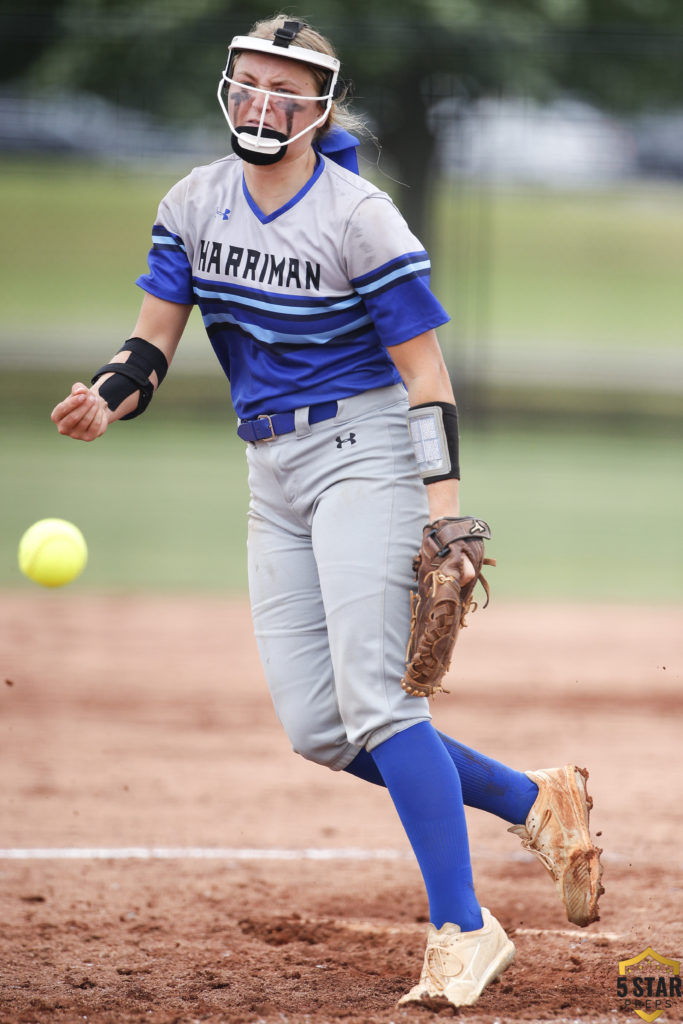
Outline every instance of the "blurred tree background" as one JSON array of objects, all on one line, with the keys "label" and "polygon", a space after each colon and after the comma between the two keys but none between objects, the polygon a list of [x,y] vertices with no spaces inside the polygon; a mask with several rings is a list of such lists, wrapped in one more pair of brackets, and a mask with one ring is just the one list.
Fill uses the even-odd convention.
[{"label": "blurred tree background", "polygon": [[[567,549],[556,578],[574,579],[577,594],[606,544],[603,533],[577,559],[573,521],[559,519],[575,500],[597,501],[604,521],[625,523],[651,502],[679,536],[683,387],[683,4],[678,0],[320,0],[312,7],[284,6],[291,16],[307,18],[334,41],[359,108],[380,143],[362,142],[362,172],[391,194],[432,256],[434,289],[453,317],[440,333],[476,463],[471,486],[489,515],[506,524],[515,593],[525,572],[534,594],[548,581],[524,498],[547,513],[549,547],[564,535]],[[0,210],[4,244],[0,256],[0,420],[13,427],[30,421],[25,449],[3,467],[17,505],[8,535],[44,513],[79,519],[67,496],[73,473],[94,473],[94,457],[54,448],[46,413],[69,384],[106,360],[132,328],[141,296],[131,283],[143,269],[156,205],[167,189],[193,166],[222,156],[230,145],[215,95],[230,39],[276,8],[259,0],[3,0],[0,4]],[[168,423],[215,423],[232,415],[199,318],[195,316],[150,420],[135,428],[136,445],[160,446]],[[664,594],[683,594],[679,541],[660,576]],[[612,591],[627,588],[618,568],[628,533],[613,533]],[[135,447],[125,425],[107,450],[128,465]],[[173,434],[175,460],[206,448],[208,435],[188,446]],[[165,493],[163,512],[169,544],[182,528],[167,516],[176,499]],[[109,534],[111,574],[127,563]],[[61,506],[45,510],[40,471]],[[103,504],[96,494],[87,528],[97,530]],[[621,486],[632,465],[642,472],[626,497]],[[217,514],[214,539],[206,526],[207,553],[225,533]],[[34,458],[32,481],[23,480],[19,459]],[[107,492],[113,526],[118,495]],[[205,574],[223,572],[207,554]],[[197,556],[187,548],[188,581]],[[504,496],[491,487],[509,475]],[[189,503],[181,520],[191,533]],[[592,453],[590,485],[582,478]],[[644,493],[643,465],[652,470]],[[38,469],[45,453],[51,473]],[[650,571],[643,555],[639,579]],[[136,551],[138,565],[151,553]]]},{"label": "blurred tree background", "polygon": [[[332,39],[343,58],[344,74],[358,84],[358,104],[367,112],[384,149],[391,173],[411,186],[402,199],[406,215],[421,236],[430,236],[430,189],[435,173],[435,133],[439,122],[429,115],[437,101],[451,97],[467,103],[484,96],[507,94],[544,100],[567,93],[621,114],[651,108],[679,107],[683,101],[683,4],[675,0],[375,0],[318,0],[311,21]],[[37,89],[87,91],[129,108],[140,108],[177,124],[206,123],[211,113],[211,99],[230,38],[258,19],[273,14],[273,5],[256,0],[196,0],[191,4],[169,0],[33,0],[21,5],[5,0],[0,21],[0,83],[21,81]]]}]

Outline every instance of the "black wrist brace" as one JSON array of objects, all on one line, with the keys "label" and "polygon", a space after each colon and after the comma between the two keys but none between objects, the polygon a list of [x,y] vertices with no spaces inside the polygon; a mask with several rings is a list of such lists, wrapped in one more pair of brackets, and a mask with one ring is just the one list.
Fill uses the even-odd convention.
[{"label": "black wrist brace", "polygon": [[168,362],[161,349],[141,338],[135,337],[126,341],[119,352],[127,351],[131,353],[126,362],[111,362],[101,367],[91,379],[91,385],[107,372],[114,375],[102,384],[99,393],[113,412],[127,398],[139,390],[140,394],[137,408],[122,418],[124,420],[132,419],[144,412],[151,400],[154,393],[154,386],[149,378],[153,370],[157,376],[157,388],[161,384],[168,370]]}]

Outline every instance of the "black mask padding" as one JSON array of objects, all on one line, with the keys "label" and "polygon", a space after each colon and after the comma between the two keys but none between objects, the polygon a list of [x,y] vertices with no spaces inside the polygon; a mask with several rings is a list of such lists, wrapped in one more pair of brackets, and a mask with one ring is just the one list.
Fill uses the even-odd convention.
[{"label": "black mask padding", "polygon": [[[288,136],[269,128],[262,128],[261,138],[274,139],[281,143],[277,151],[273,153],[248,149],[240,144],[235,133],[231,133],[231,143],[233,150],[240,158],[249,163],[262,166],[274,164],[280,160],[285,154],[286,146],[284,145],[288,140]],[[239,129],[240,133],[244,133],[256,135],[258,131],[257,127],[252,125]]]}]

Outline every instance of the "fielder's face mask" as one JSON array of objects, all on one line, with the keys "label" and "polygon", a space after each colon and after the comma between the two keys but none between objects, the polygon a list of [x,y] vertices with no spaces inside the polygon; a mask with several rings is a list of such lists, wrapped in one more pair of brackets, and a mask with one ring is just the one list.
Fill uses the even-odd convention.
[{"label": "fielder's face mask", "polygon": [[[241,158],[251,163],[262,165],[275,163],[284,156],[286,146],[321,125],[328,116],[332,103],[344,90],[338,80],[340,63],[337,58],[306,48],[291,44],[305,24],[297,21],[286,21],[282,27],[277,29],[273,40],[247,36],[235,36],[229,48],[227,63],[218,86],[218,100],[231,131],[231,141],[233,149]],[[305,96],[263,89],[236,80],[233,76],[236,59],[243,52],[248,52],[288,58],[312,67],[319,68],[328,73],[322,95]],[[273,96],[279,101],[314,101],[324,105],[324,109],[315,121],[291,137],[268,127],[264,126],[265,117]],[[239,127],[234,125],[229,112],[228,90],[231,85],[240,90],[265,96],[259,124]]]}]

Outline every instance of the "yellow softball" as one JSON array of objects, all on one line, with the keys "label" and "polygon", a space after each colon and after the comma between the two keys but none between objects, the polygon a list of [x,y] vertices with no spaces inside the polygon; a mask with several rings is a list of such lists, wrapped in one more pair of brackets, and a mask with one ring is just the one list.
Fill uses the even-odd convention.
[{"label": "yellow softball", "polygon": [[57,587],[72,582],[83,570],[87,561],[87,546],[82,533],[75,525],[65,520],[56,518],[46,518],[35,523],[25,531],[19,543],[18,559],[21,572],[30,579],[46,587]]}]

